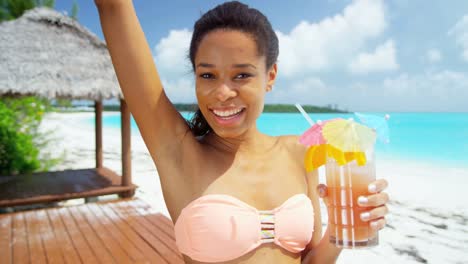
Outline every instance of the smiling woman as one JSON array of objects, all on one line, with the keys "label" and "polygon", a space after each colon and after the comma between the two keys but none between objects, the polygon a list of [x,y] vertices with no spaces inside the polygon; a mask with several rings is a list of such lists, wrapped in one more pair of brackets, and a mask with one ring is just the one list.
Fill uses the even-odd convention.
[{"label": "smiling woman", "polygon": [[[303,163],[306,147],[300,144],[297,136],[270,136],[259,131],[256,122],[263,110],[265,94],[271,91],[277,76],[278,39],[266,17],[259,11],[237,1],[222,3],[206,13],[196,22],[190,48],[190,59],[196,79],[195,88],[199,109],[191,123],[186,122],[166,96],[149,48],[138,20],[131,0],[96,0],[105,37],[122,91],[158,171],[165,202],[174,224],[176,242],[187,263],[284,263],[288,264],[309,263],[334,263],[342,250],[328,242],[327,235],[322,239],[321,216],[319,202],[317,173],[306,173]],[[373,183],[378,188],[369,197],[369,202],[364,206],[385,207],[388,197],[385,193],[380,193],[386,186],[384,179]],[[371,209],[367,221],[373,221],[377,230],[383,227],[386,210]]]},{"label": "smiling woman", "polygon": [[[213,90],[214,85],[220,86],[212,81],[227,78],[236,81],[227,86],[228,90],[222,90],[217,96],[223,97],[228,96],[224,101],[229,100],[229,92],[236,93],[235,86],[252,87],[266,87],[266,91],[271,91],[276,75],[276,62],[279,54],[278,39],[268,19],[256,9],[249,8],[241,4],[225,4],[207,12],[195,23],[190,48],[190,60],[197,77],[196,81],[197,87],[197,97],[200,103],[200,96],[205,93],[207,84]],[[191,123],[195,135],[204,135],[212,129],[205,118],[207,114],[206,109],[201,108],[195,114]],[[223,67],[229,67],[227,76],[213,73]],[[244,110],[245,106],[239,109],[223,106],[220,110]],[[206,62],[207,58],[218,62],[218,65]],[[267,80],[260,79],[265,77],[264,73],[268,73]],[[267,84],[259,84],[258,81],[267,81]],[[260,114],[263,109],[263,99],[261,105]],[[229,58],[219,57],[229,54]]]},{"label": "smiling woman", "polygon": [[[256,126],[255,122],[263,110],[265,92],[270,91],[276,76],[276,65],[272,66],[267,71],[264,56],[258,56],[255,42],[253,38],[242,32],[234,30],[227,30],[217,29],[206,35],[200,45],[195,60],[198,64],[195,70],[196,76],[196,93],[200,110],[198,114],[202,122],[207,122],[216,132],[217,136],[234,138],[244,133],[248,129]],[[210,131],[206,131],[196,131],[203,135]],[[208,60],[211,63],[203,63]]]}]

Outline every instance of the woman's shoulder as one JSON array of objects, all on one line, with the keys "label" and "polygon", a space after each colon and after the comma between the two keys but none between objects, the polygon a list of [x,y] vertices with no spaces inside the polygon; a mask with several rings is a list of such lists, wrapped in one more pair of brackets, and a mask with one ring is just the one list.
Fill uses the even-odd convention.
[{"label": "woman's shoulder", "polygon": [[282,146],[284,148],[288,150],[292,155],[296,155],[300,157],[304,156],[307,150],[306,146],[305,146],[299,142],[300,135],[282,135],[282,136],[278,136],[279,142]]}]

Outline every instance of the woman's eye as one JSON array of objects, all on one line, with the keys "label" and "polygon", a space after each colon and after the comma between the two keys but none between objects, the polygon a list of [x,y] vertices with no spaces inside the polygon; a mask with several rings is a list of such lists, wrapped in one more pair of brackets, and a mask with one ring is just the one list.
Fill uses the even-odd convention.
[{"label": "woman's eye", "polygon": [[202,73],[204,74],[200,74],[199,76],[204,79],[208,79],[213,78],[213,74],[209,73]]},{"label": "woman's eye", "polygon": [[242,73],[240,74],[239,74],[235,77],[238,79],[243,79],[253,76],[247,73]]}]

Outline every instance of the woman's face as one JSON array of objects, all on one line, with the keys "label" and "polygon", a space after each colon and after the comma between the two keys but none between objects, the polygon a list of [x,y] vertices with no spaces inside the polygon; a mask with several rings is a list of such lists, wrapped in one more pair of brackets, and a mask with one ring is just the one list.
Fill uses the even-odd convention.
[{"label": "woman's face", "polygon": [[256,126],[256,120],[263,111],[265,93],[271,90],[276,76],[276,64],[267,71],[265,57],[258,55],[256,43],[250,35],[237,30],[216,30],[207,34],[201,41],[195,57],[196,93],[200,109],[209,124],[217,135],[224,138],[233,138],[241,136],[249,129]]}]

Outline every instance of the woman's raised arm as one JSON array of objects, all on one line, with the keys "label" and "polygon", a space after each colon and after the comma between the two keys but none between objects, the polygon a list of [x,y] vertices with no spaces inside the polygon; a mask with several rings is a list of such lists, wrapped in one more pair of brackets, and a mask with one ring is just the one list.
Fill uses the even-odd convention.
[{"label": "woman's raised arm", "polygon": [[191,134],[188,126],[183,118],[176,110],[165,94],[148,44],[137,17],[133,4],[131,0],[94,0],[99,12],[101,24],[104,35],[117,76],[120,86],[130,110],[135,119],[144,140],[153,158],[157,156],[172,154],[177,155],[184,137]]}]

